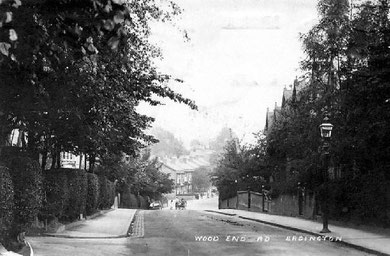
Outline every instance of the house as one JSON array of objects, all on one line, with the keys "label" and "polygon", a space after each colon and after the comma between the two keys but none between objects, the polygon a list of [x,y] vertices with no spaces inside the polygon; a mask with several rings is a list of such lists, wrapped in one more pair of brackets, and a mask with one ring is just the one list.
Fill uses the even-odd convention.
[{"label": "house", "polygon": [[183,156],[179,158],[174,157],[170,158],[161,159],[159,160],[161,164],[159,170],[164,173],[169,174],[174,182],[174,192],[170,194],[166,195],[168,199],[173,199],[177,197],[192,198],[194,197],[192,182],[192,173],[197,169],[203,167],[209,167],[210,165],[207,155],[190,155],[188,156]]},{"label": "house", "polygon": [[[84,169],[85,165],[86,165],[88,169],[88,161],[89,160],[85,161],[85,155],[79,154],[81,155],[75,155],[71,153],[67,152],[61,152],[60,157],[60,166],[61,168]],[[18,129],[13,129],[7,137],[4,143],[4,146],[14,148],[21,148],[28,143],[28,136],[26,132],[22,132]],[[46,169],[50,169],[52,159],[49,157],[46,163]],[[40,165],[42,162],[42,155],[40,155],[39,159]]]},{"label": "house", "polygon": [[275,107],[271,112],[268,107],[267,109],[266,116],[266,120],[264,130],[264,135],[267,135],[272,129],[272,127],[277,120],[280,114],[281,110],[287,108],[289,102],[294,102],[299,99],[299,92],[305,88],[309,85],[309,79],[306,78],[299,80],[296,77],[293,83],[293,84],[288,86],[288,87],[285,86],[283,90],[282,101],[281,106],[278,106],[276,101],[275,103]]}]

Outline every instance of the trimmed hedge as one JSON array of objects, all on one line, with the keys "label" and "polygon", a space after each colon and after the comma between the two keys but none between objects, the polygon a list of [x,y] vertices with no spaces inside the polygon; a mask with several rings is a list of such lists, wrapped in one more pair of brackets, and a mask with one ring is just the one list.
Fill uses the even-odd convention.
[{"label": "trimmed hedge", "polygon": [[54,170],[48,170],[44,172],[44,187],[45,197],[43,201],[43,207],[41,210],[41,217],[48,219],[57,218],[59,219],[63,217],[66,209],[69,203],[69,196],[68,177],[64,171]]},{"label": "trimmed hedge", "polygon": [[79,218],[79,214],[90,215],[94,213],[99,209],[105,209],[109,208],[113,205],[115,198],[115,185],[104,176],[97,176],[96,174],[88,173],[83,170],[62,168],[57,170],[49,170],[45,171],[45,180],[44,187],[46,196],[44,202],[44,206],[41,210],[40,216],[43,218],[50,219],[55,217],[61,220],[71,221]]},{"label": "trimmed hedge", "polygon": [[99,188],[100,186],[99,195],[98,208],[101,209],[108,209],[113,205],[115,198],[115,187],[114,183],[110,181],[104,176],[99,176]]},{"label": "trimmed hedge", "polygon": [[87,189],[88,183],[87,177],[87,173],[83,170],[75,169],[60,169],[61,171],[65,171],[68,179],[69,193],[69,201],[64,213],[69,220],[74,220],[78,218],[80,214],[86,214]]},{"label": "trimmed hedge", "polygon": [[147,199],[144,197],[139,195],[137,198],[138,200],[138,205],[140,209],[147,209],[149,205],[148,204]]},{"label": "trimmed hedge", "polygon": [[149,206],[147,197],[139,195],[137,196],[131,193],[130,187],[128,185],[124,185],[123,184],[122,189],[120,204],[120,208],[135,209],[139,209],[139,208],[143,209],[147,209]]},{"label": "trimmed hedge", "polygon": [[99,180],[97,175],[90,173],[87,174],[88,184],[88,188],[86,206],[86,211],[87,215],[90,215],[96,212],[98,207],[99,197]]},{"label": "trimmed hedge", "polygon": [[15,157],[10,163],[10,173],[14,186],[14,205],[15,203],[14,212],[14,217],[11,237],[15,237],[20,233],[25,232],[31,225],[41,209],[42,203],[42,175],[39,163],[27,157]]},{"label": "trimmed hedge", "polygon": [[112,208],[110,207],[114,204],[116,195],[116,188],[115,183],[108,180],[108,203],[107,208]]},{"label": "trimmed hedge", "polygon": [[122,184],[121,190],[121,194],[120,207],[123,208],[129,208],[127,209],[137,208],[138,206],[137,198],[132,194],[130,192],[130,188],[128,185],[124,184]]},{"label": "trimmed hedge", "polygon": [[7,168],[3,166],[0,166],[0,243],[4,243],[3,238],[8,236],[8,232],[10,231],[13,218],[14,196],[14,190],[12,180]]}]

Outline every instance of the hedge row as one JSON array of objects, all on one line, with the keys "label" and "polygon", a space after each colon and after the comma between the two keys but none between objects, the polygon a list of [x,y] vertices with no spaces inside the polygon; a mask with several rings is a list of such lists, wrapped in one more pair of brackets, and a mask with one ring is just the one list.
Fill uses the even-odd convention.
[{"label": "hedge row", "polygon": [[14,158],[11,163],[10,167],[12,180],[14,185],[14,202],[15,206],[14,213],[14,220],[13,231],[15,235],[27,230],[38,214],[42,206],[42,172],[39,163],[27,157],[22,157],[18,158]]},{"label": "hedge row", "polygon": [[131,193],[130,188],[129,186],[124,186],[122,189],[120,204],[120,207],[123,208],[136,209],[140,208],[143,209],[147,209],[149,205],[149,203],[146,197],[138,195],[138,196],[135,195]]},{"label": "hedge row", "polygon": [[87,215],[90,215],[94,213],[98,207],[100,193],[100,189],[98,176],[94,174],[88,173],[87,175],[88,183],[87,198],[86,207],[86,211]]},{"label": "hedge row", "polygon": [[3,166],[0,166],[0,242],[3,242],[1,238],[8,236],[8,228],[11,226],[13,218],[14,196],[14,189],[11,177],[7,168]]},{"label": "hedge row", "polygon": [[20,234],[27,231],[31,226],[37,216],[43,219],[51,219],[56,218],[71,221],[77,219],[80,214],[93,214],[99,209],[106,209],[112,206],[115,198],[115,184],[104,177],[98,177],[97,175],[87,173],[83,170],[71,169],[63,169],[46,171],[42,173],[39,163],[26,156],[20,156],[6,157],[2,154],[0,158],[4,160],[0,165],[0,243],[4,245],[7,249],[11,249],[18,245],[15,238]]},{"label": "hedge row", "polygon": [[13,158],[8,158],[4,165],[0,167],[0,240],[3,245],[9,248],[13,246],[18,246],[15,242],[17,235],[24,232],[30,227],[42,206],[42,175],[39,163],[27,157],[15,157]]},{"label": "hedge row", "polygon": [[115,185],[105,177],[90,173],[86,173],[84,170],[72,169],[59,169],[54,171],[50,170],[45,171],[44,176],[45,180],[45,184],[44,188],[46,195],[44,202],[44,206],[41,212],[41,217],[48,219],[57,218],[61,220],[74,220],[78,218],[80,214],[86,215],[90,215],[94,213],[99,209],[105,209],[109,208],[113,205],[115,197]]}]

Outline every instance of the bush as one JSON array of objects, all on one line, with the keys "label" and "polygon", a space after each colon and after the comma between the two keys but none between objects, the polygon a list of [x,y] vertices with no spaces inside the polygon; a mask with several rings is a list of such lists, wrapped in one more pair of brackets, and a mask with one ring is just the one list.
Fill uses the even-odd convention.
[{"label": "bush", "polygon": [[98,208],[101,209],[106,209],[110,207],[106,207],[109,205],[110,198],[109,191],[109,187],[107,178],[104,176],[99,176],[99,189],[100,187],[99,195],[99,199]]},{"label": "bush", "polygon": [[18,234],[26,231],[30,227],[42,206],[42,175],[39,163],[27,157],[15,157],[10,163],[10,172],[14,186],[14,216],[12,232],[11,236],[16,238]]},{"label": "bush", "polygon": [[140,209],[147,209],[149,205],[148,206],[148,202],[147,199],[143,196],[138,196],[138,205]]},{"label": "bush", "polygon": [[62,171],[54,170],[48,170],[44,172],[44,183],[43,187],[45,196],[43,202],[43,206],[41,210],[40,217],[47,219],[57,218],[59,219],[63,217],[65,213],[65,211],[69,204],[69,193],[68,178],[66,172]]},{"label": "bush", "polygon": [[88,184],[88,188],[86,206],[86,211],[87,215],[90,215],[96,212],[98,207],[99,199],[99,189],[100,191],[99,184],[99,180],[97,175],[90,173],[87,174]]},{"label": "bush", "polygon": [[116,195],[116,187],[114,182],[108,181],[108,201],[107,208],[109,208],[114,204]]},{"label": "bush", "polygon": [[68,179],[69,193],[69,201],[65,213],[69,221],[70,220],[74,220],[78,218],[80,214],[86,214],[87,189],[88,185],[87,174],[84,170],[74,169],[59,169],[65,172]]},{"label": "bush", "polygon": [[121,198],[120,203],[120,207],[123,208],[133,209],[134,208],[138,208],[138,201],[135,195],[130,193],[130,187],[127,185],[123,185],[122,188]]},{"label": "bush", "polygon": [[8,232],[11,230],[11,226],[13,218],[14,196],[14,190],[12,180],[7,168],[3,166],[0,166],[0,243],[4,243],[3,238],[8,236]]}]

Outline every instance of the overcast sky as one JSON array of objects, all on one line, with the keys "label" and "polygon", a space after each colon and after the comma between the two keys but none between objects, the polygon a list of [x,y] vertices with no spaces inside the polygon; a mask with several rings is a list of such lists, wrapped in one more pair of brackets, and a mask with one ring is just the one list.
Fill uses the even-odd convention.
[{"label": "overcast sky", "polygon": [[176,23],[179,28],[187,30],[191,41],[186,42],[178,29],[166,24],[155,25],[152,41],[162,48],[164,59],[157,64],[162,71],[184,80],[183,84],[171,84],[172,88],[195,101],[200,111],[192,111],[186,106],[168,102],[165,106],[153,107],[142,105],[140,111],[156,118],[155,126],[159,126],[172,132],[187,145],[194,139],[206,142],[216,136],[223,126],[229,127],[245,141],[250,141],[251,134],[264,128],[267,106],[272,110],[276,102],[280,104],[284,86],[291,84],[299,72],[299,61],[304,57],[298,33],[306,32],[316,21],[316,1],[312,0],[174,0],[184,11],[180,18]]}]

